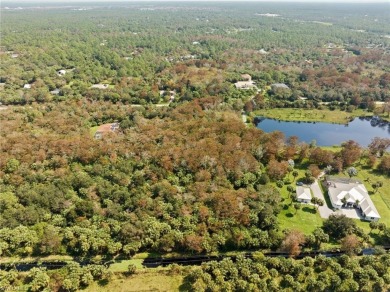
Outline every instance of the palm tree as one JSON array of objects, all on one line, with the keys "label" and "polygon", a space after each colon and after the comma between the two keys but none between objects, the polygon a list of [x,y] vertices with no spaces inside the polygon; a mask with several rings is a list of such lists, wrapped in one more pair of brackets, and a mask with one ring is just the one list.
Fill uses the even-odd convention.
[{"label": "palm tree", "polygon": [[347,202],[347,199],[345,197],[341,199],[341,201],[343,204],[343,206],[345,206]]}]

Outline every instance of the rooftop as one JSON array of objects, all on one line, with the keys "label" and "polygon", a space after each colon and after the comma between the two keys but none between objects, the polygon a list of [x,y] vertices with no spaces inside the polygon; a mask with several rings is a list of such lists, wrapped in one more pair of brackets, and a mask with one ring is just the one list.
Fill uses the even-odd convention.
[{"label": "rooftop", "polygon": [[354,204],[358,204],[367,217],[372,217],[381,218],[374,204],[371,199],[365,186],[359,180],[353,179],[334,177],[329,176],[326,178],[328,189],[328,193],[331,200],[335,205],[343,205],[343,200],[345,199],[347,203]]},{"label": "rooftop", "polygon": [[310,188],[305,187],[301,186],[297,186],[296,191],[297,195],[297,199],[311,200],[312,197],[311,194]]}]

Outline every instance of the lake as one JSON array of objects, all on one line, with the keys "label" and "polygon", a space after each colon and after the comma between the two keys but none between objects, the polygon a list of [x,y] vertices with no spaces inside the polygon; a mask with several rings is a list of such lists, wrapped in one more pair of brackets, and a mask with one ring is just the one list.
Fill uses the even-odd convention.
[{"label": "lake", "polygon": [[374,137],[390,138],[390,123],[379,119],[375,117],[356,118],[346,125],[340,124],[334,124],[318,122],[299,122],[283,121],[272,119],[257,117],[255,121],[258,128],[266,132],[279,131],[283,132],[286,137],[293,136],[299,137],[299,140],[309,143],[314,139],[319,146],[326,146],[339,145],[343,142],[350,140],[353,140],[357,142],[362,146],[368,146]]}]

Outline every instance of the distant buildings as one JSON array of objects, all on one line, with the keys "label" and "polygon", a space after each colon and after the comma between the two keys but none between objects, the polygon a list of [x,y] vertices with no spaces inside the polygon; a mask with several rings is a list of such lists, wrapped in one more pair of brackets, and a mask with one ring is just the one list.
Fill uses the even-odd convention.
[{"label": "distant buildings", "polygon": [[248,74],[243,74],[242,73],[241,78],[243,81],[238,81],[235,83],[234,84],[236,88],[241,89],[253,89],[257,88],[253,81],[252,80],[251,76]]},{"label": "distant buildings", "polygon": [[107,84],[95,84],[90,87],[92,88],[103,89],[107,89],[109,85]]},{"label": "distant buildings", "polygon": [[273,90],[278,89],[290,89],[286,84],[282,83],[275,83],[271,85],[271,87]]},{"label": "distant buildings", "polygon": [[68,72],[66,70],[62,69],[58,71],[57,70],[57,75],[59,76],[63,76]]},{"label": "distant buildings", "polygon": [[115,123],[104,124],[98,127],[97,131],[95,132],[94,137],[96,139],[101,139],[105,133],[114,132],[118,130],[119,128],[119,123],[117,122],[113,122]]}]

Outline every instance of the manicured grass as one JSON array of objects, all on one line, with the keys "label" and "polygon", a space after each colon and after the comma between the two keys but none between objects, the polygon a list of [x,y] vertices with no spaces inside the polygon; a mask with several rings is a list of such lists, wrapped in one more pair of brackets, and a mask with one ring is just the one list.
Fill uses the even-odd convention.
[{"label": "manicured grass", "polygon": [[[287,185],[285,185],[280,191],[283,200],[282,205],[282,209],[278,216],[278,220],[280,224],[280,229],[296,229],[301,231],[305,234],[310,234],[318,227],[322,227],[323,220],[314,206],[307,204],[301,204],[301,209],[296,211],[294,207],[294,202],[292,205],[287,189]],[[296,190],[296,182],[303,178],[304,176],[305,169],[298,166],[294,169],[297,170],[299,174],[296,180],[293,182],[293,176],[290,174],[291,184]]]},{"label": "manicured grass", "polygon": [[149,270],[146,272],[138,273],[132,276],[127,277],[119,275],[117,275],[112,279],[108,282],[98,283],[95,282],[91,285],[82,291],[91,292],[100,292],[113,291],[117,292],[148,291],[188,291],[188,287],[185,287],[184,278],[182,275],[170,275],[153,270]]},{"label": "manicured grass", "polygon": [[317,227],[321,227],[323,222],[317,211],[314,206],[306,204],[300,204],[302,205],[300,210],[296,211],[292,204],[290,205],[291,200],[284,200],[285,203],[283,208],[278,217],[281,229],[296,229],[301,231],[307,235],[312,233]]},{"label": "manicured grass", "polygon": [[119,262],[115,262],[115,263],[110,265],[109,270],[109,271],[114,272],[127,272],[128,270],[128,266],[131,264],[135,265],[137,269],[141,269],[144,268],[142,264],[143,263],[143,259],[133,259],[129,260],[123,260]]},{"label": "manicured grass", "polygon": [[91,127],[90,129],[90,133],[93,137],[94,136],[99,126],[93,126],[95,127]]},{"label": "manicured grass", "polygon": [[343,124],[348,123],[351,119],[355,117],[366,116],[371,116],[374,114],[366,112],[362,110],[355,110],[354,112],[350,113],[344,111],[336,110],[333,111],[325,109],[324,110],[312,109],[307,109],[285,108],[282,109],[278,108],[274,109],[270,109],[258,110],[252,113],[251,112],[251,116],[264,116],[264,117],[290,121],[315,122],[319,122],[336,123]]}]

